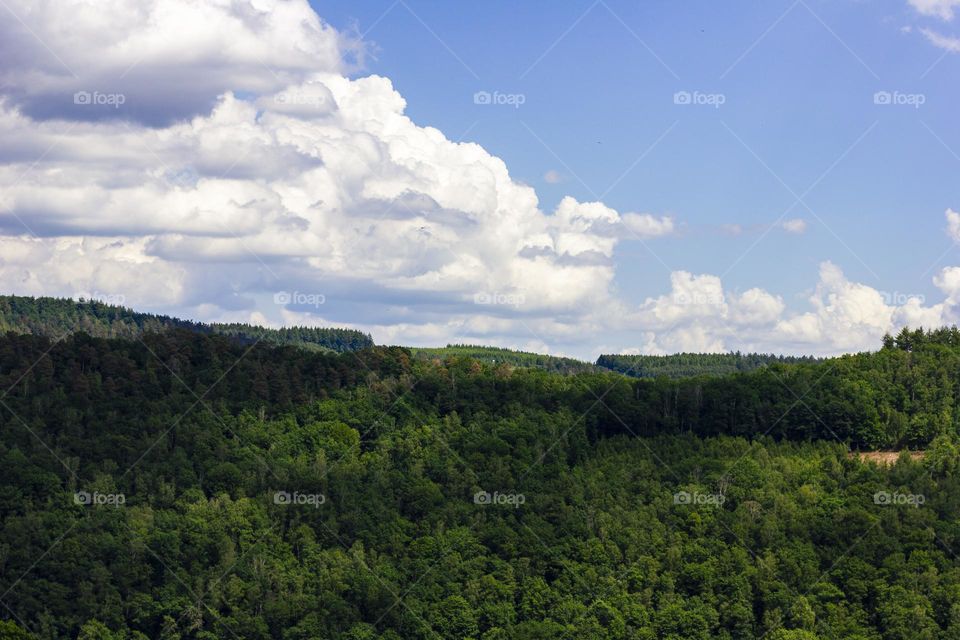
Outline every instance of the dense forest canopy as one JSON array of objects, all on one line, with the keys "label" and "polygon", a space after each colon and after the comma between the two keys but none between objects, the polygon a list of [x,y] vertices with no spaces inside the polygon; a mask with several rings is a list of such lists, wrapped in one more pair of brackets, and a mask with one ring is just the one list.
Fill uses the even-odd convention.
[{"label": "dense forest canopy", "polygon": [[[320,639],[532,638],[933,639],[960,637],[960,589],[957,413],[960,337],[956,329],[903,332],[875,352],[811,363],[777,364],[734,376],[644,380],[601,371],[566,376],[461,358],[419,360],[406,349],[381,347],[337,354],[238,342],[223,336],[174,329],[130,339],[102,339],[79,333],[55,343],[43,336],[6,334],[0,345],[0,638],[245,638]],[[924,446],[927,456],[885,468],[849,457],[850,447]]]},{"label": "dense forest canopy", "polygon": [[518,367],[528,367],[566,374],[592,372],[603,370],[612,371],[636,378],[682,378],[703,375],[724,375],[755,370],[773,363],[787,364],[800,363],[815,363],[822,359],[809,356],[787,356],[768,354],[718,353],[684,353],[669,355],[601,355],[594,364],[566,357],[541,354],[487,346],[457,344],[436,348],[410,348],[415,357],[428,359],[433,358],[467,357],[489,364],[507,364]]},{"label": "dense forest canopy", "polygon": [[445,347],[431,348],[411,348],[411,352],[415,357],[425,359],[470,358],[490,365],[507,364],[517,367],[536,368],[558,373],[570,374],[596,371],[597,367],[586,362],[566,357],[541,354],[487,346],[461,344],[449,345]]},{"label": "dense forest canopy", "polygon": [[670,355],[601,355],[596,362],[597,366],[638,378],[653,378],[660,377],[679,378],[700,375],[722,375],[755,370],[773,363],[784,364],[818,362],[818,358],[807,356],[785,356],[779,355],[733,352],[735,353],[682,353]]},{"label": "dense forest canopy", "polygon": [[155,333],[172,329],[183,329],[200,333],[227,335],[235,339],[249,343],[260,341],[278,345],[292,345],[315,351],[353,351],[374,346],[370,336],[354,330],[330,328],[295,327],[279,329],[272,329],[251,325],[235,323],[226,324],[220,323],[207,324],[158,315],[137,312],[123,307],[92,300],[76,300],[57,298],[36,298],[17,296],[0,296],[0,332],[26,333],[56,338],[75,332],[83,332],[95,337],[118,338],[133,338],[148,332]]}]

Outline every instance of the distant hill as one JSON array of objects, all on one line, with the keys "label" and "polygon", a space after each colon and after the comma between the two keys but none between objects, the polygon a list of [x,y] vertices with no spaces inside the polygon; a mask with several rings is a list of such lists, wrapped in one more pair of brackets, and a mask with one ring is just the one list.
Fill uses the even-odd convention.
[{"label": "distant hill", "polygon": [[646,355],[601,355],[594,364],[572,358],[548,355],[480,345],[449,344],[445,347],[429,348],[411,348],[411,353],[418,359],[434,359],[467,358],[494,365],[505,363],[515,367],[534,368],[564,374],[611,371],[635,378],[648,379],[662,377],[677,379],[706,375],[717,376],[752,371],[774,363],[784,364],[815,363],[823,359],[808,356],[798,357],[767,354],[743,354],[739,352],[718,354],[686,353],[660,356]]},{"label": "distant hill", "polygon": [[508,364],[516,367],[535,368],[558,373],[569,374],[597,371],[597,367],[589,363],[571,358],[547,355],[486,346],[457,344],[439,348],[414,348],[410,349],[415,358],[422,359],[437,359],[444,360],[455,357],[473,359],[488,364]]},{"label": "distant hill", "polygon": [[601,355],[596,362],[596,366],[637,378],[682,378],[703,375],[726,375],[734,373],[752,371],[771,364],[812,363],[820,361],[818,358],[807,356],[798,357],[767,354],[745,354],[735,352],[718,354],[684,353],[663,356],[641,355]]},{"label": "distant hill", "polygon": [[130,309],[100,302],[44,297],[0,296],[0,333],[12,332],[58,338],[66,334],[81,332],[100,338],[134,338],[144,333],[159,333],[172,329],[183,329],[199,333],[225,335],[246,343],[251,343],[259,340],[270,344],[295,346],[313,351],[347,352],[372,347],[374,343],[370,336],[359,331],[335,328],[296,327],[273,329],[239,323],[221,324],[206,324],[160,315],[136,312]]}]

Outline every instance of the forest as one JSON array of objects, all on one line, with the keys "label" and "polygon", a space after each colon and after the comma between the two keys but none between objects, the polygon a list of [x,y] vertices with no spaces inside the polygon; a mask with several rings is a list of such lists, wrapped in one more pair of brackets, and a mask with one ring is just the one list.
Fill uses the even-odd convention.
[{"label": "forest", "polygon": [[596,363],[597,366],[638,378],[654,378],[658,377],[679,378],[701,375],[722,375],[755,370],[770,364],[814,363],[820,359],[807,356],[789,356],[735,352],[731,353],[682,353],[670,355],[600,355]]},{"label": "forest", "polygon": [[[603,371],[566,375],[461,357],[421,359],[399,346],[330,353],[177,329],[125,338],[98,338],[79,332],[57,341],[41,335],[7,333],[0,345],[0,638],[165,639],[242,638],[388,640],[429,638],[860,639],[960,639],[958,386],[960,382],[960,330],[906,330],[884,340],[878,351],[815,362],[781,363],[734,375],[648,380]],[[860,462],[853,449],[923,448],[922,460],[902,455],[894,466]]]},{"label": "forest", "polygon": [[208,334],[221,334],[246,343],[261,341],[277,345],[292,345],[312,351],[351,351],[374,346],[370,336],[354,330],[330,328],[296,327],[273,329],[238,323],[218,323],[208,324],[159,315],[137,312],[124,307],[94,300],[74,300],[62,298],[36,298],[21,296],[0,296],[0,333],[11,332],[35,334],[55,338],[80,331],[96,337],[115,338],[134,338],[145,333],[154,333],[175,329],[179,329]]},{"label": "forest", "polygon": [[[95,300],[74,300],[58,298],[35,298],[20,296],[0,296],[0,332],[28,333],[56,338],[76,332],[83,332],[96,337],[131,338],[150,332],[156,333],[175,328],[207,334],[220,334],[248,343],[262,341],[277,345],[290,345],[313,351],[354,351],[375,346],[370,336],[355,330],[333,328],[295,327],[272,329],[241,323],[203,323],[141,312]],[[733,353],[727,354],[681,354],[658,356],[601,355],[594,364],[572,358],[478,345],[457,344],[444,347],[411,347],[411,354],[422,359],[471,358],[487,364],[508,364],[515,367],[536,368],[558,373],[569,374],[608,370],[639,378],[671,377],[677,378],[701,375],[720,375],[753,370],[771,363],[815,362],[816,358]]]},{"label": "forest", "polygon": [[[110,340],[77,333],[57,343],[43,336],[9,333],[0,340],[0,604],[0,638],[277,638],[288,639],[529,638],[932,639],[960,637],[960,567],[956,553],[960,488],[956,476],[960,333],[907,329],[876,352],[804,364],[777,364],[733,376],[640,380],[608,372],[563,375],[464,358],[420,360],[407,349],[379,347],[336,355],[180,330]],[[850,457],[852,447],[923,446],[926,456],[884,467]]]},{"label": "forest", "polygon": [[594,372],[604,368],[579,360],[566,357],[534,353],[503,348],[475,345],[458,344],[435,348],[411,348],[411,352],[415,357],[423,359],[432,359],[469,358],[489,365],[506,364],[515,367],[537,368],[552,372],[567,374]]}]

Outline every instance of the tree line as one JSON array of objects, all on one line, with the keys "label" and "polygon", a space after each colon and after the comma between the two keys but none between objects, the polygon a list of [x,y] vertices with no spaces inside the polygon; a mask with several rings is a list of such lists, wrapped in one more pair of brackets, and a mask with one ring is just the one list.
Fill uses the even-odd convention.
[{"label": "tree line", "polygon": [[371,336],[355,330],[335,328],[297,327],[274,329],[239,323],[216,323],[208,324],[166,316],[137,312],[127,308],[94,300],[76,300],[44,297],[0,296],[0,332],[26,333],[56,338],[73,333],[82,332],[95,337],[116,338],[134,338],[145,333],[156,333],[174,329],[180,329],[206,334],[220,334],[248,343],[260,341],[276,345],[291,345],[314,351],[353,351],[373,347]]},{"label": "tree line", "polygon": [[568,357],[548,355],[502,348],[467,344],[449,344],[445,347],[431,348],[410,348],[415,357],[426,360],[438,359],[443,360],[453,358],[468,358],[490,365],[506,364],[514,367],[535,368],[555,373],[572,374],[598,371],[598,367],[587,362]]},{"label": "tree line", "polygon": [[595,365],[630,376],[640,378],[655,378],[659,377],[678,378],[691,377],[699,375],[724,375],[752,371],[774,363],[780,364],[815,363],[821,359],[810,356],[787,356],[770,354],[744,353],[738,351],[729,353],[683,353],[668,355],[600,355]]}]

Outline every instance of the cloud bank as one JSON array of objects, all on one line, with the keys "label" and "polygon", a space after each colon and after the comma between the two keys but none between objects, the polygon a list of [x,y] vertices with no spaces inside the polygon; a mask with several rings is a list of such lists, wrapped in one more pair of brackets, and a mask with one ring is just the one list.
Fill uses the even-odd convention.
[{"label": "cloud bank", "polygon": [[[875,347],[881,334],[904,322],[932,324],[954,320],[960,273],[947,268],[934,280],[947,299],[929,308],[916,298],[898,300],[846,279],[838,267],[825,262],[807,313],[790,315],[781,297],[759,289],[729,293],[716,275],[673,272],[669,292],[632,306],[617,296],[615,247],[622,242],[649,241],[675,232],[675,220],[657,214],[617,211],[603,203],[564,198],[553,211],[542,210],[534,189],[513,179],[505,163],[476,144],[453,142],[437,129],[418,125],[405,115],[406,102],[386,77],[352,77],[365,45],[327,25],[304,0],[104,0],[94,10],[80,0],[7,0],[11,13],[0,20],[0,260],[0,283],[7,293],[72,296],[95,291],[134,306],[212,320],[348,325],[371,331],[378,341],[411,343],[482,342],[594,356],[601,336],[606,350],[668,351],[746,349],[834,352]],[[947,18],[951,3],[927,3],[922,10]],[[791,233],[803,233],[807,224],[799,218],[782,224]],[[947,212],[952,234],[959,223]]]}]

